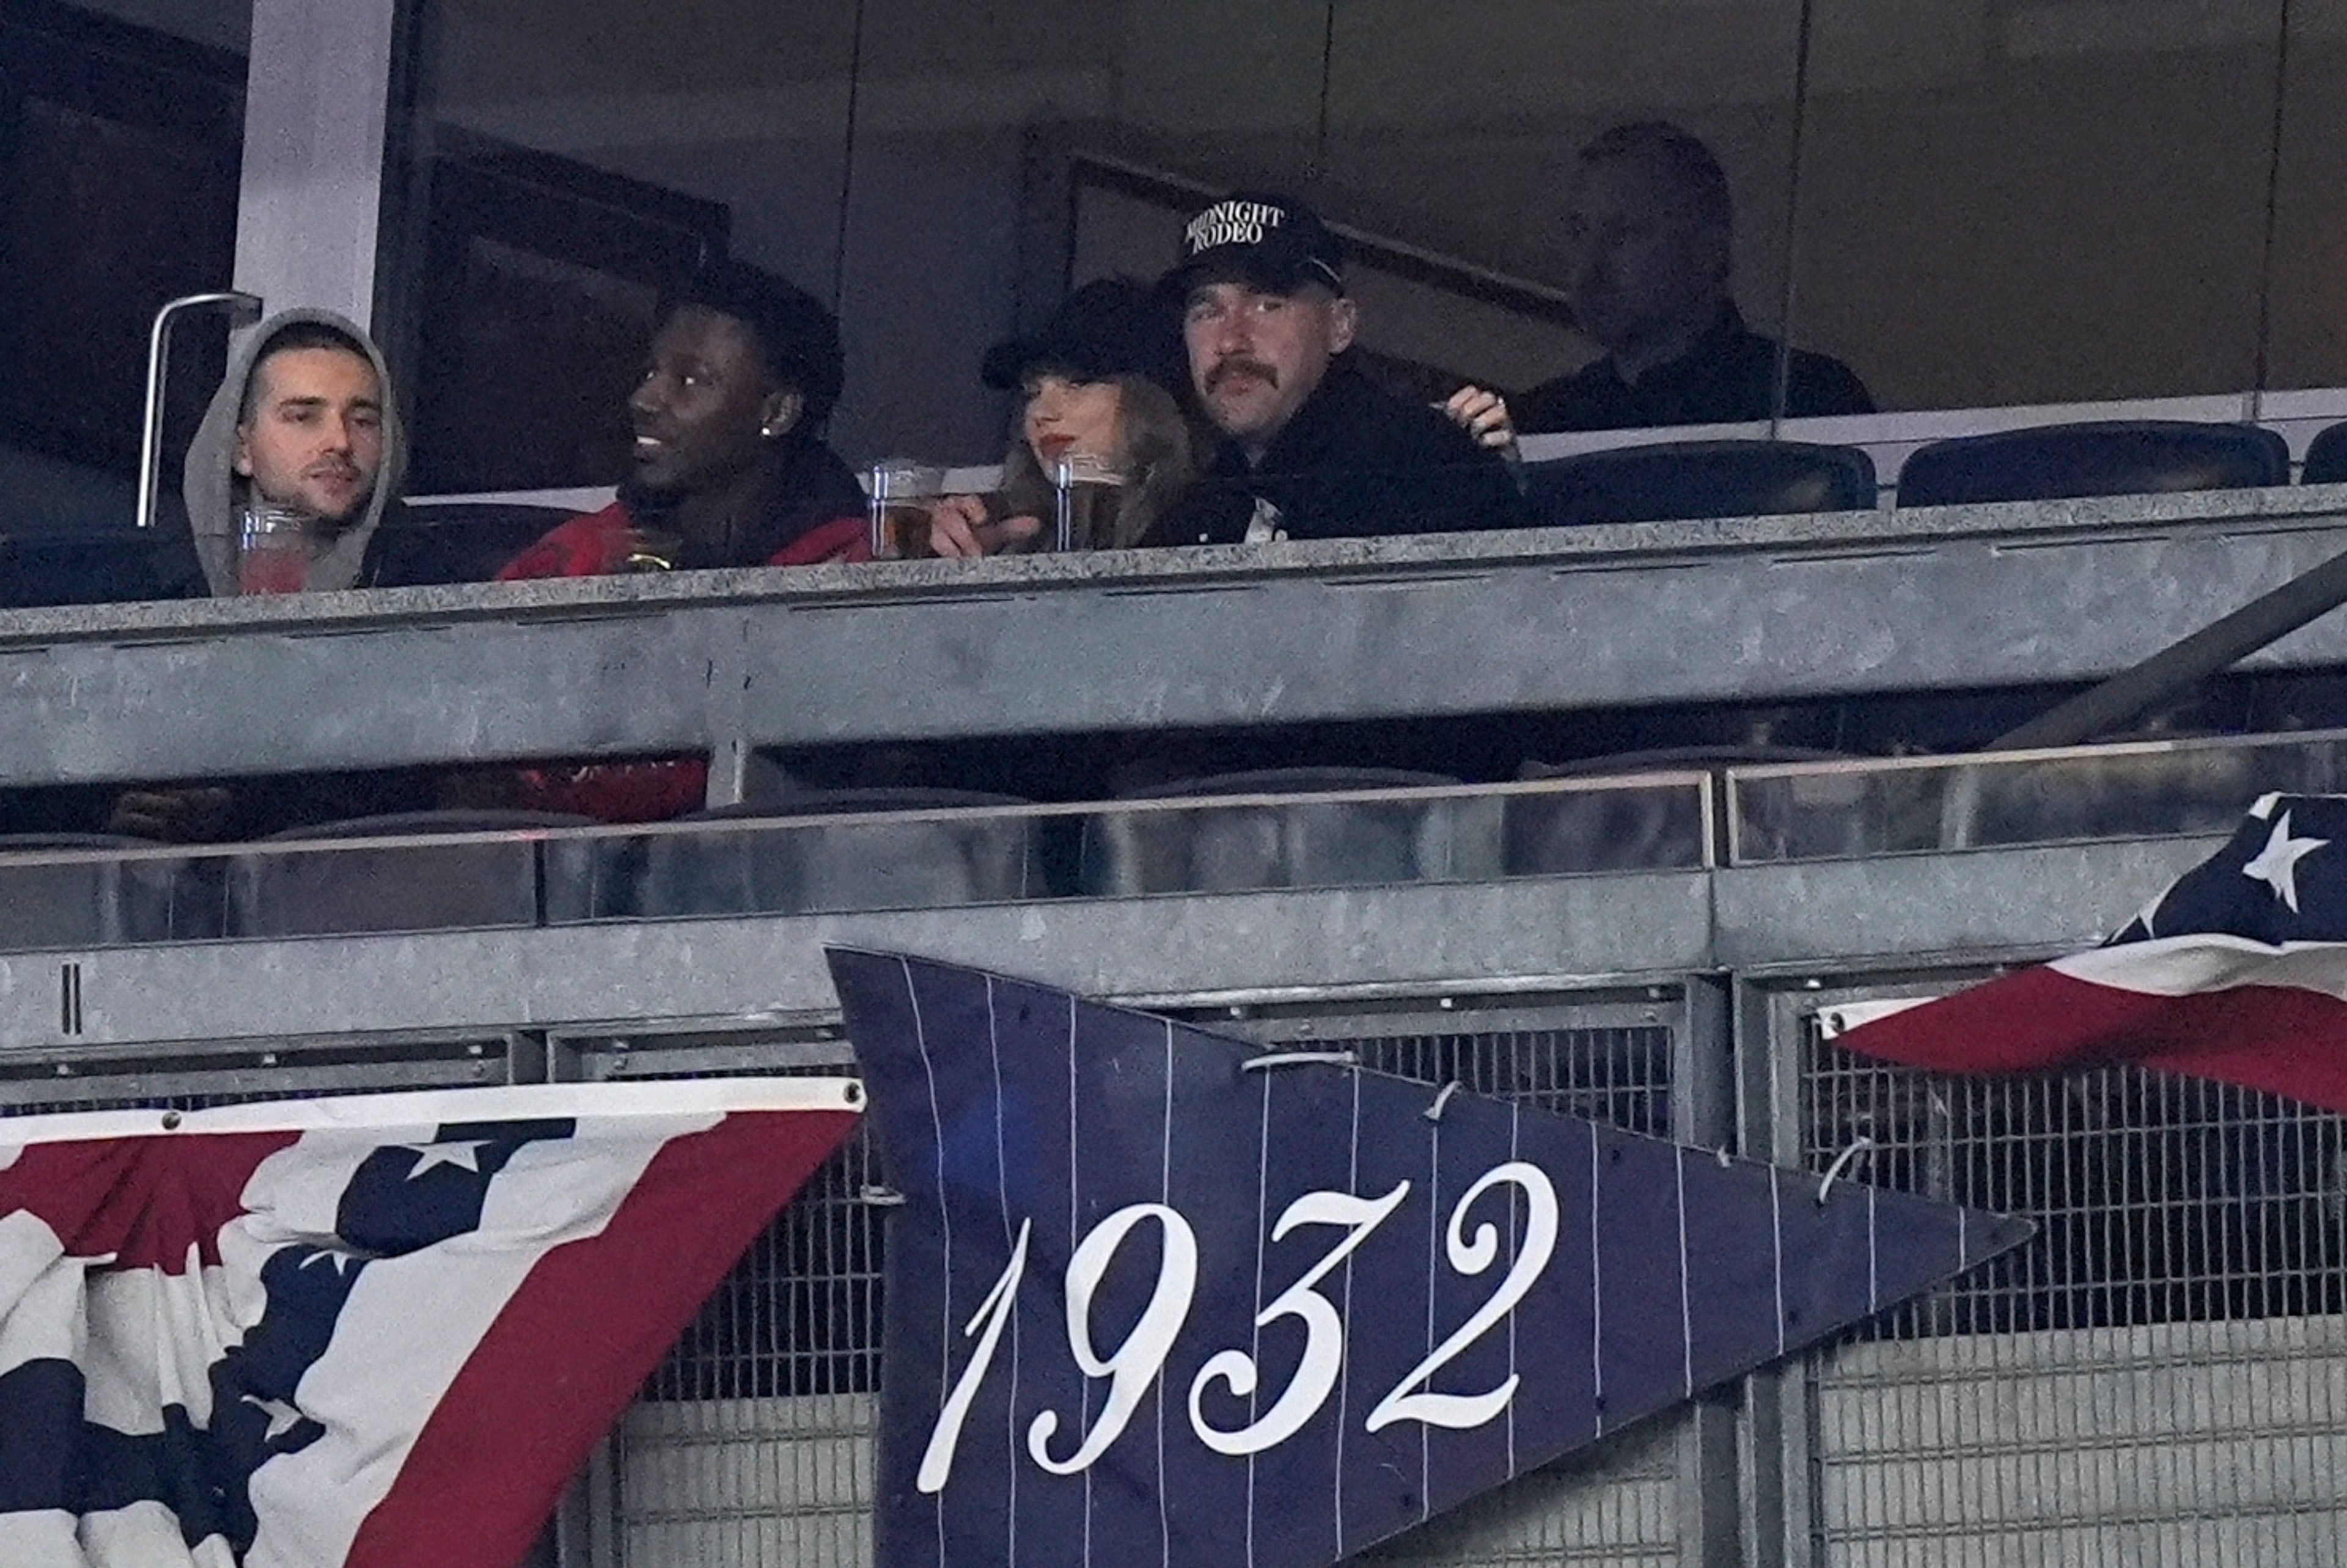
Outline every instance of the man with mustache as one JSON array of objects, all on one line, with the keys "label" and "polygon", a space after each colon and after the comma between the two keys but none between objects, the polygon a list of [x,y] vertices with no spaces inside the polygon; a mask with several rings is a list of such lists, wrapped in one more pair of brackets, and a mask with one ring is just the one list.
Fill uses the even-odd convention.
[{"label": "man with mustache", "polygon": [[1285,196],[1237,195],[1207,208],[1186,225],[1184,260],[1165,277],[1164,287],[1182,305],[1192,384],[1201,410],[1221,439],[1204,466],[1204,481],[1164,526],[1167,543],[1227,543],[1508,528],[1528,520],[1521,496],[1505,462],[1443,413],[1378,390],[1347,358],[1359,325],[1357,304],[1347,295],[1342,245],[1312,212]]}]

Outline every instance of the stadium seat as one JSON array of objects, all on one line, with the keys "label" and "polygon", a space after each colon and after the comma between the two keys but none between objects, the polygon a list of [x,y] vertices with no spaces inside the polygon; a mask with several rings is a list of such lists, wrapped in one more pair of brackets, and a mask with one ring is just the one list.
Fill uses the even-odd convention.
[{"label": "stadium seat", "polygon": [[1527,493],[1537,519],[1546,527],[1871,509],[1877,503],[1877,479],[1870,456],[1860,448],[1771,441],[1711,441],[1628,446],[1526,465],[1523,471]]},{"label": "stadium seat", "polygon": [[[517,926],[586,918],[595,910],[604,859],[600,841],[578,840],[543,844],[531,835],[553,829],[592,825],[589,818],[559,814],[506,811],[432,811],[359,818],[276,834],[231,861],[228,877],[228,935],[244,937],[398,932]],[[293,845],[361,838],[482,833],[507,833],[516,836],[495,842],[293,851]]]},{"label": "stadium seat", "polygon": [[510,503],[454,502],[407,505],[386,519],[375,586],[392,587],[491,580],[507,563],[573,514],[562,508]]},{"label": "stadium seat", "polygon": [[646,916],[739,913],[788,913],[942,907],[1036,897],[1043,891],[1033,818],[825,823],[823,817],[1024,804],[1012,797],[950,790],[861,789],[783,794],[770,799],[691,815],[684,823],[774,823],[772,829],[738,828],[722,833],[648,835],[642,841],[644,866],[637,907]]},{"label": "stadium seat", "polygon": [[1908,458],[1899,477],[1897,501],[1902,507],[1999,502],[2264,487],[2289,483],[2288,446],[2279,434],[2250,425],[2172,421],[2115,421],[2044,426],[1942,440],[1922,447]]},{"label": "stadium seat", "polygon": [[64,861],[31,858],[65,852],[108,853],[157,848],[153,841],[117,835],[0,835],[0,951],[84,948],[219,935],[218,897],[203,896],[204,878],[190,861],[177,858]]},{"label": "stadium seat", "polygon": [[2347,482],[2347,422],[2327,426],[2314,436],[2308,448],[2301,481],[2309,484],[2327,484]]},{"label": "stadium seat", "polygon": [[0,609],[150,600],[171,596],[174,589],[163,543],[153,533],[124,528],[113,530],[14,530],[0,535]]},{"label": "stadium seat", "polygon": [[[1492,875],[1498,863],[1499,813],[1497,798],[1236,805],[1102,814],[1086,825],[1081,880],[1089,894],[1115,895],[1336,886]],[[1460,786],[1457,779],[1436,774],[1380,769],[1308,767],[1217,775],[1152,786],[1142,798],[1181,798]]]}]

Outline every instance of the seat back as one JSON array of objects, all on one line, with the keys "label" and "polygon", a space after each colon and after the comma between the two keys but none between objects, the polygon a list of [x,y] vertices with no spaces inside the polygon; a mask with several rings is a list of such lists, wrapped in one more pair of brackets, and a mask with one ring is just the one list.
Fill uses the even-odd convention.
[{"label": "seat back", "polygon": [[[1081,881],[1087,893],[1114,895],[1337,886],[1491,875],[1498,864],[1499,817],[1495,802],[1485,800],[1409,800],[1204,806],[1194,810],[1105,814],[1085,824]],[[1314,767],[1224,774],[1153,786],[1136,798],[1308,794],[1354,790],[1459,786],[1455,777],[1396,770]]]},{"label": "seat back", "polygon": [[2309,484],[2325,484],[2347,482],[2347,421],[2326,427],[2314,436],[2308,448],[2301,481]]},{"label": "seat back", "polygon": [[1860,448],[1792,442],[1731,440],[1629,446],[1530,464],[1523,470],[1527,494],[1537,519],[1548,527],[1871,509],[1877,503],[1877,479],[1871,457]]},{"label": "seat back", "polygon": [[102,530],[21,530],[0,534],[0,609],[151,600],[171,592],[162,538],[154,531],[126,528]]},{"label": "seat back", "polygon": [[384,588],[492,580],[506,564],[573,514],[558,507],[504,502],[452,502],[408,505],[385,518],[374,585]]},{"label": "seat back", "polygon": [[1942,440],[1921,448],[1908,458],[1900,474],[1897,500],[1901,507],[1982,503],[2265,487],[2290,482],[2287,442],[2277,433],[2249,425],[2173,421],[2114,421],[2044,426]]},{"label": "seat back", "polygon": [[748,804],[694,814],[682,821],[773,822],[772,829],[741,828],[723,833],[652,835],[645,839],[638,907],[647,916],[738,913],[791,913],[938,907],[1034,897],[1044,891],[1033,818],[825,823],[826,816],[1023,804],[1014,797],[948,790],[864,789],[789,792]]},{"label": "seat back", "polygon": [[546,844],[526,835],[550,829],[590,825],[589,818],[559,814],[497,811],[435,811],[359,818],[284,832],[261,842],[271,845],[360,838],[500,832],[518,835],[502,841],[272,854],[262,849],[231,858],[228,875],[228,924],[231,936],[253,937],[394,932],[517,926],[586,918],[596,909],[601,845],[589,840]]}]

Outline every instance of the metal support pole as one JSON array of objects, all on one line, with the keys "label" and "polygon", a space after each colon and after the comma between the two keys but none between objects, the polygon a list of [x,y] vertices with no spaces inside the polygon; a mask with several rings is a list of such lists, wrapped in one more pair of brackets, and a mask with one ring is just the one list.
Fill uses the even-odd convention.
[{"label": "metal support pole", "polygon": [[164,417],[164,393],[168,379],[170,333],[180,315],[195,310],[223,306],[228,308],[232,329],[251,326],[259,321],[263,302],[252,294],[232,290],[194,294],[169,301],[157,313],[150,329],[136,525],[142,529],[154,527],[159,498],[159,474]]},{"label": "metal support pole", "polygon": [[285,306],[329,308],[368,328],[374,310],[390,89],[397,36],[398,0],[254,0],[234,276],[235,284]]},{"label": "metal support pole", "polygon": [[[1743,1554],[1737,1460],[1739,1388],[1709,1390],[1696,1399],[1681,1431],[1678,1445],[1680,1563],[1683,1568],[1739,1568]],[[1672,1136],[1679,1142],[1729,1150],[1737,1143],[1736,1047],[1731,989],[1720,976],[1693,975],[1684,984],[1673,1064]]]},{"label": "metal support pole", "polygon": [[2162,702],[2347,602],[2347,553],[2327,560],[2147,659],[1991,742],[1989,752],[2075,745]]}]

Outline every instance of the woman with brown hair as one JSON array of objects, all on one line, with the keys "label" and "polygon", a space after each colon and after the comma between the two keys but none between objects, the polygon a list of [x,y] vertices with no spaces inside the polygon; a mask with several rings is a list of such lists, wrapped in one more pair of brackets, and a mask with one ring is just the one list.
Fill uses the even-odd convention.
[{"label": "woman with brown hair", "polygon": [[1098,280],[1073,292],[1036,334],[999,344],[984,359],[983,377],[989,387],[1024,392],[1020,434],[1006,457],[998,488],[993,495],[948,497],[930,507],[929,552],[941,556],[972,556],[1039,548],[1050,542],[1058,497],[1053,477],[1063,463],[1080,481],[1109,478],[1119,487],[1115,507],[1077,511],[1070,544],[1076,549],[1122,548],[1159,543],[1158,524],[1195,478],[1195,441],[1176,391],[1186,384],[1186,366],[1177,318],[1163,298],[1134,280],[1118,277]]}]

